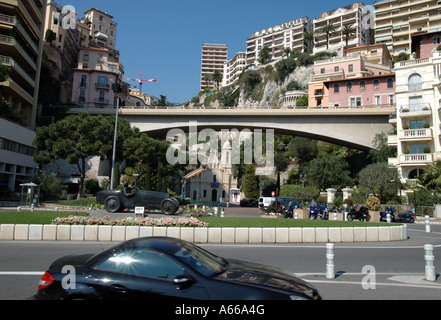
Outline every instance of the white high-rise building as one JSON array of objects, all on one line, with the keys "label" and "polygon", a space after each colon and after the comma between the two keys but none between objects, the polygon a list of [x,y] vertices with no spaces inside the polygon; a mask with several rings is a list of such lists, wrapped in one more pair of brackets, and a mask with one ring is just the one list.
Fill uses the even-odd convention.
[{"label": "white high-rise building", "polygon": [[253,64],[257,64],[260,50],[265,46],[269,47],[271,50],[271,56],[272,60],[277,60],[282,58],[284,54],[284,49],[288,48],[293,51],[302,52],[308,51],[307,44],[305,44],[305,33],[312,30],[312,24],[310,19],[306,17],[294,20],[259,31],[255,32],[247,39],[246,46],[246,61],[247,65]]}]

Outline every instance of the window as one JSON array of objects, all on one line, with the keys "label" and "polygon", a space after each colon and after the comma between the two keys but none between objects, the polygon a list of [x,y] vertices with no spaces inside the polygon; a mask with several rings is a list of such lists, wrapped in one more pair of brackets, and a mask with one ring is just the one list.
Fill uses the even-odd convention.
[{"label": "window", "polygon": [[422,79],[420,74],[412,74],[409,78],[409,91],[420,91],[422,88]]},{"label": "window", "polygon": [[335,84],[334,87],[334,93],[339,93],[340,84],[339,86],[339,84]]},{"label": "window", "polygon": [[381,105],[381,96],[374,96],[374,105],[378,106]]},{"label": "window", "polygon": [[394,105],[395,104],[395,100],[394,95],[389,95],[388,97],[389,103],[390,105]]},{"label": "window", "polygon": [[353,64],[350,64],[348,67],[348,71],[351,72],[353,72]]},{"label": "window", "polygon": [[86,75],[82,75],[81,78],[80,83],[80,87],[87,87],[87,77]]},{"label": "window", "polygon": [[337,66],[334,67],[334,72],[339,72],[339,67]]},{"label": "window", "polygon": [[424,121],[422,120],[413,120],[409,122],[409,126],[411,130],[419,129],[423,129],[424,127]]},{"label": "window", "polygon": [[394,83],[393,78],[392,80],[391,78],[387,80],[387,88],[392,88],[394,87]]},{"label": "window", "polygon": [[415,145],[411,145],[410,152],[412,154],[423,154],[424,152],[424,145],[422,144],[413,144]]},{"label": "window", "polygon": [[379,90],[379,84],[380,84],[379,80],[374,80],[373,82],[373,86],[374,90]]},{"label": "window", "polygon": [[104,76],[99,76],[98,79],[98,84],[100,88],[107,88],[108,86],[108,78]]},{"label": "window", "polygon": [[327,73],[326,72],[325,68],[321,68],[321,74]]},{"label": "window", "polygon": [[352,86],[353,86],[351,82],[350,82],[348,83],[347,84],[347,92],[352,92]]},{"label": "window", "polygon": [[365,81],[361,81],[360,84],[360,91],[365,91],[366,89],[366,82]]},{"label": "window", "polygon": [[433,39],[433,44],[440,44],[441,42],[441,38],[440,37],[436,37],[434,38]]},{"label": "window", "polygon": [[95,269],[103,270],[137,276],[163,279],[171,281],[179,275],[184,274],[184,269],[174,261],[163,254],[155,251],[144,248],[142,249],[117,253],[109,257],[96,265]]},{"label": "window", "polygon": [[353,97],[355,98],[350,98],[350,107],[360,107],[362,105],[362,101],[361,97]]}]

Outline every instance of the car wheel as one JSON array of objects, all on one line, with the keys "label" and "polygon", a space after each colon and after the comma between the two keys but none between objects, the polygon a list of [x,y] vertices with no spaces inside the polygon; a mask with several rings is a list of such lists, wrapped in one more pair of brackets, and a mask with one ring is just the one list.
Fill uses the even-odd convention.
[{"label": "car wheel", "polygon": [[120,210],[121,204],[120,200],[116,197],[112,196],[110,197],[108,197],[105,201],[105,208],[108,212],[113,213],[117,212]]},{"label": "car wheel", "polygon": [[175,203],[170,199],[164,199],[161,203],[161,210],[164,214],[169,215],[170,215],[176,212],[177,209]]},{"label": "car wheel", "polygon": [[352,221],[353,219],[352,215],[348,214],[347,217],[347,221]]}]

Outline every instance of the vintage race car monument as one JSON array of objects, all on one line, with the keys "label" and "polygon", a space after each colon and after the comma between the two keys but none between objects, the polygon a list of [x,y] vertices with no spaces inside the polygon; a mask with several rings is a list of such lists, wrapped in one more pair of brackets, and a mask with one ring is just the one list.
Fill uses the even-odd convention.
[{"label": "vintage race car monument", "polygon": [[108,190],[97,192],[97,201],[105,206],[106,210],[111,213],[121,212],[125,209],[133,209],[136,207],[143,207],[148,210],[161,210],[164,214],[169,215],[174,214],[179,208],[179,201],[175,198],[173,198],[167,193],[153,191],[141,190],[135,188],[129,193],[124,190]]}]

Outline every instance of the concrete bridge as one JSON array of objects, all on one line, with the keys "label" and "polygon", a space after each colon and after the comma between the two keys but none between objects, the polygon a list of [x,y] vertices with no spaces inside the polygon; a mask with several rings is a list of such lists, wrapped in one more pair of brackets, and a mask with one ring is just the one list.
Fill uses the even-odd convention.
[{"label": "concrete bridge", "polygon": [[[164,107],[152,108],[131,108],[125,107],[119,109],[119,116],[127,119],[131,125],[152,136],[165,135],[171,129],[182,129],[188,133],[190,122],[196,121],[198,130],[209,128],[219,131],[225,129],[251,130],[260,129],[265,133],[265,129],[274,129],[275,134],[284,134],[305,137],[332,143],[343,146],[367,151],[373,148],[372,141],[377,133],[389,133],[393,126],[389,124],[390,115],[396,112],[395,107],[322,108],[290,109],[270,108],[245,108],[241,107],[229,108],[225,107],[213,109],[197,108]],[[86,111],[92,114],[112,115],[116,112],[115,108],[79,108],[77,109],[70,109],[69,113],[73,114]]]}]

